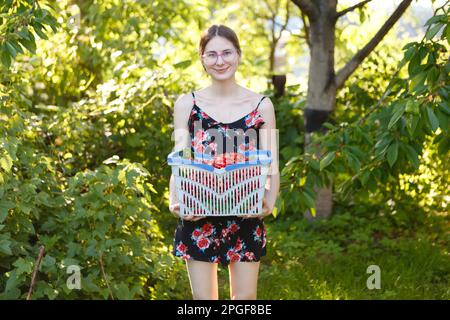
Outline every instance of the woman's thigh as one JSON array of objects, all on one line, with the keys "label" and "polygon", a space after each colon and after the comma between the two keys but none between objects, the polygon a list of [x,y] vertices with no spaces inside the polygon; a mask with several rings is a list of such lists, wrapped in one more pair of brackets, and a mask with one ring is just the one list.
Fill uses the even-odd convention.
[{"label": "woman's thigh", "polygon": [[218,300],[218,292],[217,269],[217,263],[213,263],[201,261],[193,260],[186,260],[187,269],[193,297],[194,300]]},{"label": "woman's thigh", "polygon": [[230,281],[230,285],[231,289],[230,291],[231,299],[236,300],[256,300],[257,294],[257,285],[260,262],[234,262],[229,264]]}]

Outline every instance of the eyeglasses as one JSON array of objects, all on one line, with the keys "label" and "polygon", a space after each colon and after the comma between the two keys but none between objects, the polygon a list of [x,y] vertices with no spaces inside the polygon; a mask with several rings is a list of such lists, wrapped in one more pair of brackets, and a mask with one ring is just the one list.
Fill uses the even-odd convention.
[{"label": "eyeglasses", "polygon": [[222,56],[223,61],[227,63],[229,63],[233,61],[236,56],[236,51],[232,50],[225,50],[224,52],[220,53],[218,53],[214,51],[207,52],[207,53],[202,55],[205,64],[209,65],[213,65],[217,63],[219,55],[220,56]]}]

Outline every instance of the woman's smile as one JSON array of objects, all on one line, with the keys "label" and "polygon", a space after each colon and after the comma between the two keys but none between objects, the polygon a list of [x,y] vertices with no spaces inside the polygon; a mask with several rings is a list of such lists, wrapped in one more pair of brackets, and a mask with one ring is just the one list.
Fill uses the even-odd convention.
[{"label": "woman's smile", "polygon": [[227,67],[223,69],[213,69],[217,72],[220,73],[224,73],[230,68],[228,67]]}]

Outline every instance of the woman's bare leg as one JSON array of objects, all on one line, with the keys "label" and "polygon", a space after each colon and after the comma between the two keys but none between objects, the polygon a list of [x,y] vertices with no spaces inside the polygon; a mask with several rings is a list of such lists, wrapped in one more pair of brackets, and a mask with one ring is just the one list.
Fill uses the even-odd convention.
[{"label": "woman's bare leg", "polygon": [[218,291],[217,268],[217,263],[213,263],[201,261],[191,260],[186,260],[187,267],[192,294],[194,300],[218,300]]},{"label": "woman's bare leg", "polygon": [[230,296],[232,300],[256,300],[257,296],[257,285],[260,262],[234,262],[229,264],[230,286]]}]

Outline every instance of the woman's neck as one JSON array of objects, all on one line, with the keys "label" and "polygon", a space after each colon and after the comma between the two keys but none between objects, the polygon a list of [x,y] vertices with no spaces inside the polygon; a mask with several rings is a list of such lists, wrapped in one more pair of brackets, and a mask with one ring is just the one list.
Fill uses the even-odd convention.
[{"label": "woman's neck", "polygon": [[233,78],[228,79],[223,81],[215,81],[213,80],[211,85],[210,88],[210,93],[215,97],[228,99],[231,97],[237,97],[241,91],[241,89],[239,85],[238,85],[233,76]]}]

